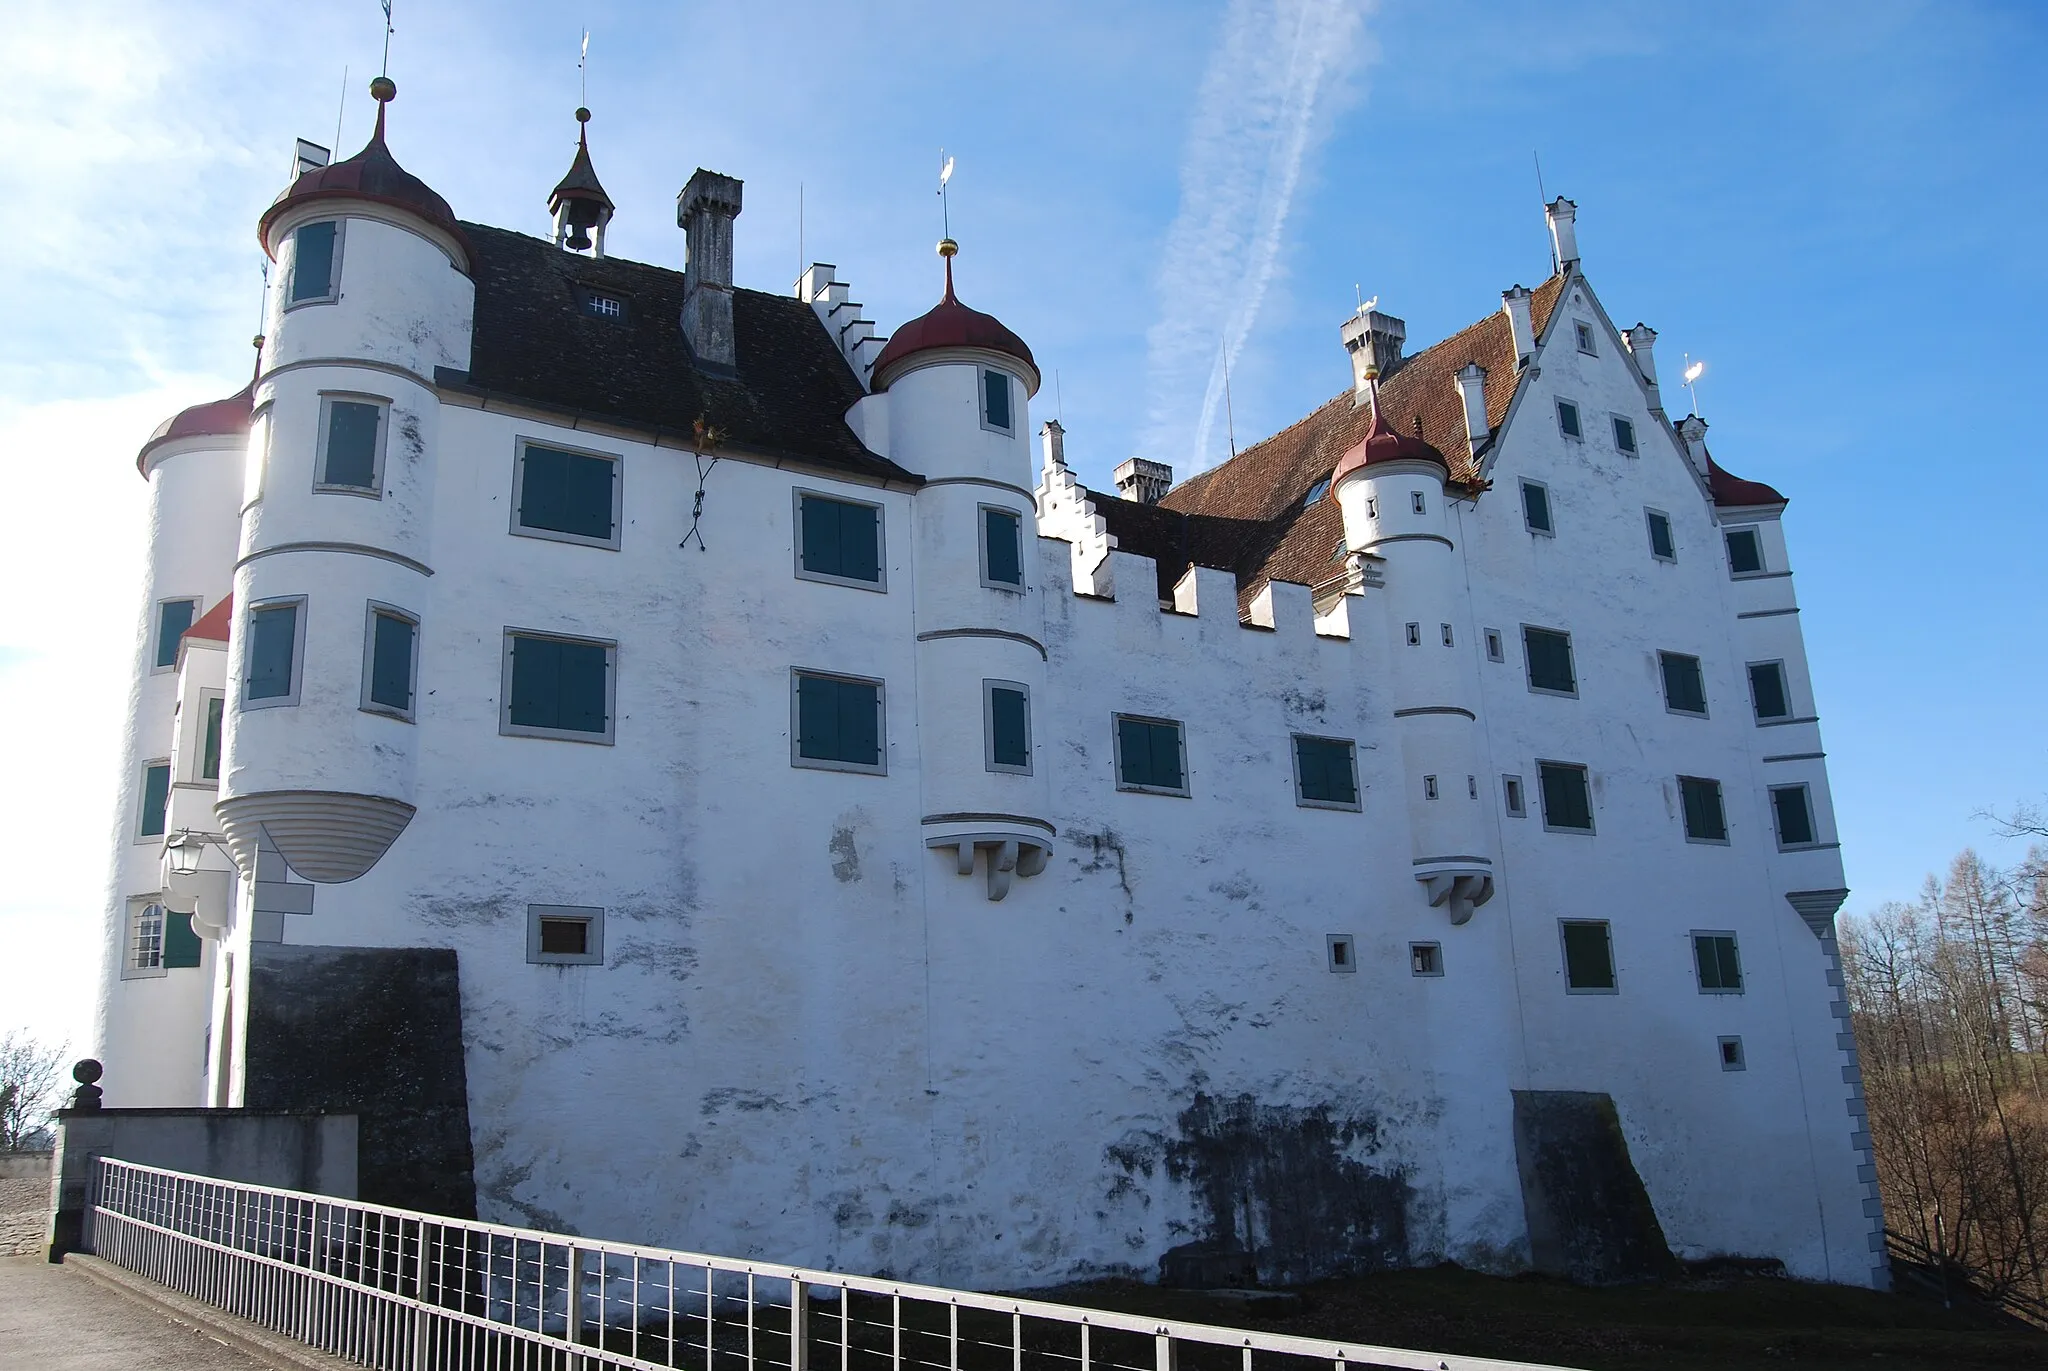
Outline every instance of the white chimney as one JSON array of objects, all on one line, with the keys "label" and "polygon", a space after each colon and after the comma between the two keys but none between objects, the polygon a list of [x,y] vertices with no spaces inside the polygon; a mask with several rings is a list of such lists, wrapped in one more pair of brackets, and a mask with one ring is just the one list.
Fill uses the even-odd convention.
[{"label": "white chimney", "polygon": [[1475,459],[1490,434],[1485,391],[1485,369],[1474,363],[1469,363],[1456,374],[1456,383],[1464,408],[1465,421],[1471,453]]},{"label": "white chimney", "polygon": [[1405,337],[1405,321],[1375,309],[1367,309],[1353,314],[1342,327],[1341,336],[1351,358],[1354,375],[1354,403],[1364,403],[1370,395],[1369,379],[1389,375],[1401,360]]},{"label": "white chimney", "polygon": [[1149,505],[1157,505],[1172,486],[1172,468],[1168,465],[1133,457],[1120,464],[1113,472],[1113,478],[1121,498]]},{"label": "white chimney", "polygon": [[1535,346],[1531,291],[1518,284],[1502,293],[1503,307],[1509,321],[1517,369],[1525,365],[1533,354]]},{"label": "white chimney", "polygon": [[1677,429],[1683,442],[1689,460],[1702,479],[1706,479],[1708,472],[1708,455],[1704,440],[1708,424],[1696,415],[1689,415],[1678,424]]},{"label": "white chimney", "polygon": [[1653,352],[1653,347],[1657,337],[1656,331],[1644,323],[1639,323],[1622,334],[1637,367],[1649,391],[1652,409],[1661,411],[1661,399]]},{"label": "white chimney", "polygon": [[1553,240],[1557,262],[1560,267],[1578,262],[1579,256],[1575,233],[1575,203],[1561,196],[1546,207],[1546,217]]},{"label": "white chimney", "polygon": [[292,167],[287,184],[294,183],[301,176],[311,171],[326,167],[330,162],[330,149],[299,137],[295,143]]},{"label": "white chimney", "polygon": [[1055,419],[1049,419],[1043,424],[1041,431],[1044,465],[1045,470],[1065,469],[1063,434],[1063,426]]}]

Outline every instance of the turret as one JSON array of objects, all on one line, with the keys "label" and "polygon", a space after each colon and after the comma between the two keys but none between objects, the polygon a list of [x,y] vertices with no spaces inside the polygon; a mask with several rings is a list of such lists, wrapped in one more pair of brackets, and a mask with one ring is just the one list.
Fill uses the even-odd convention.
[{"label": "turret", "polygon": [[596,176],[587,145],[587,126],[592,114],[588,108],[580,107],[574,112],[579,125],[578,147],[569,170],[550,194],[548,208],[553,220],[556,245],[570,251],[589,252],[592,257],[601,259],[604,255],[605,230],[614,211],[614,205]]}]

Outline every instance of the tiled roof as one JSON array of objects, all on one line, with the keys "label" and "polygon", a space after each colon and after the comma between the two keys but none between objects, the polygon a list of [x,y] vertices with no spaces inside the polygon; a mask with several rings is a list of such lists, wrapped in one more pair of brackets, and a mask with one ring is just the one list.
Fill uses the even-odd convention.
[{"label": "tiled roof", "polygon": [[1707,459],[1709,492],[1715,505],[1735,507],[1767,505],[1788,503],[1785,497],[1770,485],[1733,476],[1720,467],[1709,454]]},{"label": "tiled roof", "polygon": [[233,597],[231,593],[218,602],[186,630],[182,637],[223,642],[228,642],[232,615]]},{"label": "tiled roof", "polygon": [[941,348],[975,348],[1000,353],[1021,361],[1030,372],[1034,393],[1040,373],[1029,347],[1010,329],[993,316],[963,305],[954,293],[951,257],[947,258],[945,272],[945,289],[941,301],[926,313],[905,323],[891,336],[876,359],[870,374],[876,391],[885,390],[902,363],[918,353]]},{"label": "tiled roof", "polygon": [[[475,390],[688,439],[699,420],[717,432],[724,448],[880,479],[915,482],[921,478],[865,448],[843,418],[865,391],[809,306],[793,298],[736,287],[733,293],[737,375],[728,379],[698,372],[679,328],[685,278],[680,271],[610,258],[596,259],[563,251],[547,241],[484,225],[464,223],[475,254],[476,305],[471,369],[466,375],[443,370],[436,379],[450,388]],[[578,288],[622,301],[622,317],[602,317],[588,311]]]},{"label": "tiled roof", "polygon": [[[1160,582],[1169,589],[1191,563],[1236,572],[1243,606],[1271,579],[1315,587],[1341,574],[1334,553],[1344,534],[1337,502],[1327,494],[1304,506],[1304,496],[1331,473],[1345,452],[1365,439],[1373,420],[1370,406],[1356,405],[1349,387],[1302,420],[1172,490],[1151,516],[1133,515],[1127,502],[1096,495],[1092,501],[1123,549],[1161,559]],[[1463,403],[1454,380],[1458,372],[1474,361],[1485,369],[1489,429],[1499,430],[1520,381],[1506,313],[1496,312],[1397,365],[1378,384],[1388,424],[1401,432],[1416,435],[1445,455],[1454,477],[1470,476]],[[1537,338],[1543,337],[1566,281],[1556,275],[1532,293],[1532,315]]]},{"label": "tiled roof", "polygon": [[137,465],[146,477],[148,457],[158,446],[184,438],[204,436],[235,437],[248,433],[252,420],[254,381],[250,386],[233,396],[189,407],[158,427],[138,454]]},{"label": "tiled roof", "polygon": [[471,247],[446,200],[398,164],[385,142],[385,106],[380,102],[374,135],[361,151],[346,160],[303,172],[275,201],[258,220],[259,240],[268,252],[269,226],[291,207],[312,201],[335,199],[365,200],[406,210],[449,234],[464,249]]}]

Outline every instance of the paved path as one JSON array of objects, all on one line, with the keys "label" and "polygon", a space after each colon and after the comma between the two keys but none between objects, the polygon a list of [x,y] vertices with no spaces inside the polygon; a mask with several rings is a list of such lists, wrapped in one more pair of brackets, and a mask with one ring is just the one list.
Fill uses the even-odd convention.
[{"label": "paved path", "polygon": [[0,1257],[40,1251],[44,1245],[50,1205],[50,1180],[46,1174],[38,1179],[0,1179]]},{"label": "paved path", "polygon": [[75,1270],[48,1263],[43,1257],[0,1256],[0,1367],[8,1371],[230,1371],[256,1371],[266,1365],[232,1349],[202,1331],[157,1312]]}]

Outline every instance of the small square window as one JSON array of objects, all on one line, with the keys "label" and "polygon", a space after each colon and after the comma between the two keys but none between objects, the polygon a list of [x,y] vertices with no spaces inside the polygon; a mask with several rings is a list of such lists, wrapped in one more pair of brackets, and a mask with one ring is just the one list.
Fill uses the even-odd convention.
[{"label": "small square window", "polygon": [[221,772],[224,725],[224,697],[216,692],[203,696],[205,710],[197,774],[200,781],[219,781]]},{"label": "small square window", "polygon": [[1700,660],[1697,656],[1659,651],[1658,656],[1663,689],[1667,710],[1676,713],[1705,717],[1708,713]]},{"label": "small square window", "polygon": [[797,577],[877,591],[886,591],[883,552],[883,507],[874,503],[836,498],[800,489],[795,493],[797,529]]},{"label": "small square window", "polygon": [[614,742],[614,683],[617,645],[613,642],[506,629],[501,680],[501,734],[607,744]]},{"label": "small square window", "polygon": [[167,812],[171,783],[172,769],[168,760],[154,760],[144,765],[141,785],[137,833],[140,840],[162,837],[166,833]]},{"label": "small square window", "polygon": [[1731,572],[1734,576],[1761,574],[1765,569],[1759,532],[1754,528],[1727,530],[1725,536]]},{"label": "small square window", "polygon": [[1749,663],[1748,670],[1755,717],[1759,722],[1789,718],[1791,714],[1784,665],[1779,661]]},{"label": "small square window", "polygon": [[1326,934],[1327,968],[1334,973],[1355,973],[1357,969],[1354,938],[1350,935]]},{"label": "small square window", "polygon": [[1119,715],[1114,717],[1118,790],[1182,796],[1190,795],[1186,772],[1184,734],[1180,721]]},{"label": "small square window", "polygon": [[518,444],[511,532],[517,535],[612,549],[619,548],[622,504],[622,469],[620,457],[521,440]]},{"label": "small square window", "polygon": [[1625,455],[1634,456],[1638,450],[1634,427],[1631,420],[1620,416],[1612,416],[1612,428],[1616,449]]},{"label": "small square window", "polygon": [[1014,510],[983,504],[980,508],[981,526],[981,559],[982,583],[985,587],[1009,591],[1020,591],[1025,587],[1022,560],[1022,516]]},{"label": "small square window", "polygon": [[1426,800],[1433,801],[1438,799],[1439,794],[1437,776],[1427,774],[1424,778],[1424,794]]},{"label": "small square window", "polygon": [[1013,431],[1012,402],[1012,380],[1004,371],[985,369],[981,372],[982,392],[982,424],[986,428],[1007,433]]},{"label": "small square window", "polygon": [[242,709],[278,706],[290,706],[298,704],[307,600],[302,597],[252,604],[247,621]]},{"label": "small square window", "polygon": [[1029,775],[1032,769],[1029,699],[1029,686],[1015,681],[984,680],[985,722],[985,766],[988,771]]},{"label": "small square window", "polygon": [[1803,784],[1772,787],[1770,791],[1778,845],[1781,850],[1812,846],[1816,840],[1808,785]]},{"label": "small square window", "polygon": [[1526,805],[1523,781],[1519,775],[1503,775],[1502,782],[1505,811],[1509,816],[1518,818],[1526,817]]},{"label": "small square window", "polygon": [[1591,834],[1594,828],[1590,807],[1588,771],[1584,765],[1559,762],[1539,762],[1539,777],[1545,830],[1552,831]]},{"label": "small square window", "polygon": [[1524,625],[1522,629],[1528,685],[1532,691],[1576,697],[1577,691],[1570,633]]},{"label": "small square window", "polygon": [[152,670],[165,670],[176,667],[182,636],[196,618],[199,602],[193,599],[172,599],[159,602],[152,665]]},{"label": "small square window", "polygon": [[341,225],[337,220],[302,224],[292,235],[292,262],[287,307],[310,303],[330,302],[338,298],[338,282],[340,259]]},{"label": "small square window", "polygon": [[1594,331],[1589,323],[1575,321],[1574,328],[1577,346],[1580,352],[1590,355],[1596,355]]},{"label": "small square window", "polygon": [[1675,546],[1670,519],[1664,512],[1646,509],[1646,518],[1650,548],[1654,559],[1675,563]]},{"label": "small square window", "polygon": [[616,321],[623,320],[626,314],[626,302],[620,297],[584,288],[577,288],[585,314],[597,318]]},{"label": "small square window", "polygon": [[602,965],[604,909],[600,907],[530,904],[527,908],[527,962],[537,964],[578,965]]},{"label": "small square window", "polygon": [[1564,400],[1557,400],[1557,413],[1560,430],[1563,436],[1570,439],[1581,439],[1583,435],[1579,411],[1575,403]]},{"label": "small square window", "polygon": [[121,975],[124,979],[160,976],[165,972],[164,945],[166,933],[166,913],[161,904],[146,900],[130,901],[130,920],[129,941]]},{"label": "small square window", "polygon": [[314,488],[319,491],[380,497],[389,402],[378,398],[322,395],[321,404],[318,474]]},{"label": "small square window", "polygon": [[1452,624],[1442,623],[1440,627],[1440,634],[1442,645],[1446,647],[1454,647],[1454,636]]},{"label": "small square window", "polygon": [[1505,659],[1503,641],[1500,632],[1494,629],[1485,629],[1484,638],[1487,660],[1496,663],[1503,663]]},{"label": "small square window", "polygon": [[1560,920],[1560,926],[1567,986],[1569,993],[1614,993],[1617,987],[1608,922],[1603,920]]},{"label": "small square window", "polygon": [[1746,1069],[1746,1060],[1742,1040],[1739,1035],[1721,1036],[1717,1041],[1718,1053],[1722,1071],[1742,1071]]},{"label": "small square window", "polygon": [[1685,836],[1690,843],[1727,844],[1728,837],[1721,784],[1718,780],[1680,775],[1678,779]]},{"label": "small square window", "polygon": [[1701,993],[1740,993],[1743,989],[1743,981],[1738,958],[1736,936],[1731,932],[1694,932],[1692,936],[1698,985]]},{"label": "small square window", "polygon": [[1554,530],[1547,488],[1539,482],[1524,480],[1520,484],[1526,529],[1532,533],[1553,534]]},{"label": "small square window", "polygon": [[1361,808],[1356,772],[1355,745],[1351,740],[1295,735],[1293,739],[1297,804],[1303,807],[1330,808],[1357,811]]},{"label": "small square window", "polygon": [[1437,942],[1416,942],[1409,945],[1411,973],[1419,977],[1440,977],[1444,974],[1441,947]]},{"label": "small square window", "polygon": [[1411,492],[1411,504],[1412,512],[1417,515],[1422,515],[1426,513],[1426,501],[1425,494],[1420,491]]},{"label": "small square window", "polygon": [[418,620],[412,615],[394,607],[371,602],[368,608],[363,695],[359,708],[409,721],[413,718],[417,665]]},{"label": "small square window", "polygon": [[1421,640],[1420,626],[1419,622],[1408,622],[1405,627],[1405,633],[1407,645],[1413,647],[1419,647]]},{"label": "small square window", "polygon": [[880,775],[886,774],[883,683],[876,679],[834,675],[798,669],[792,672],[793,696],[792,765],[805,768],[849,771]]}]

